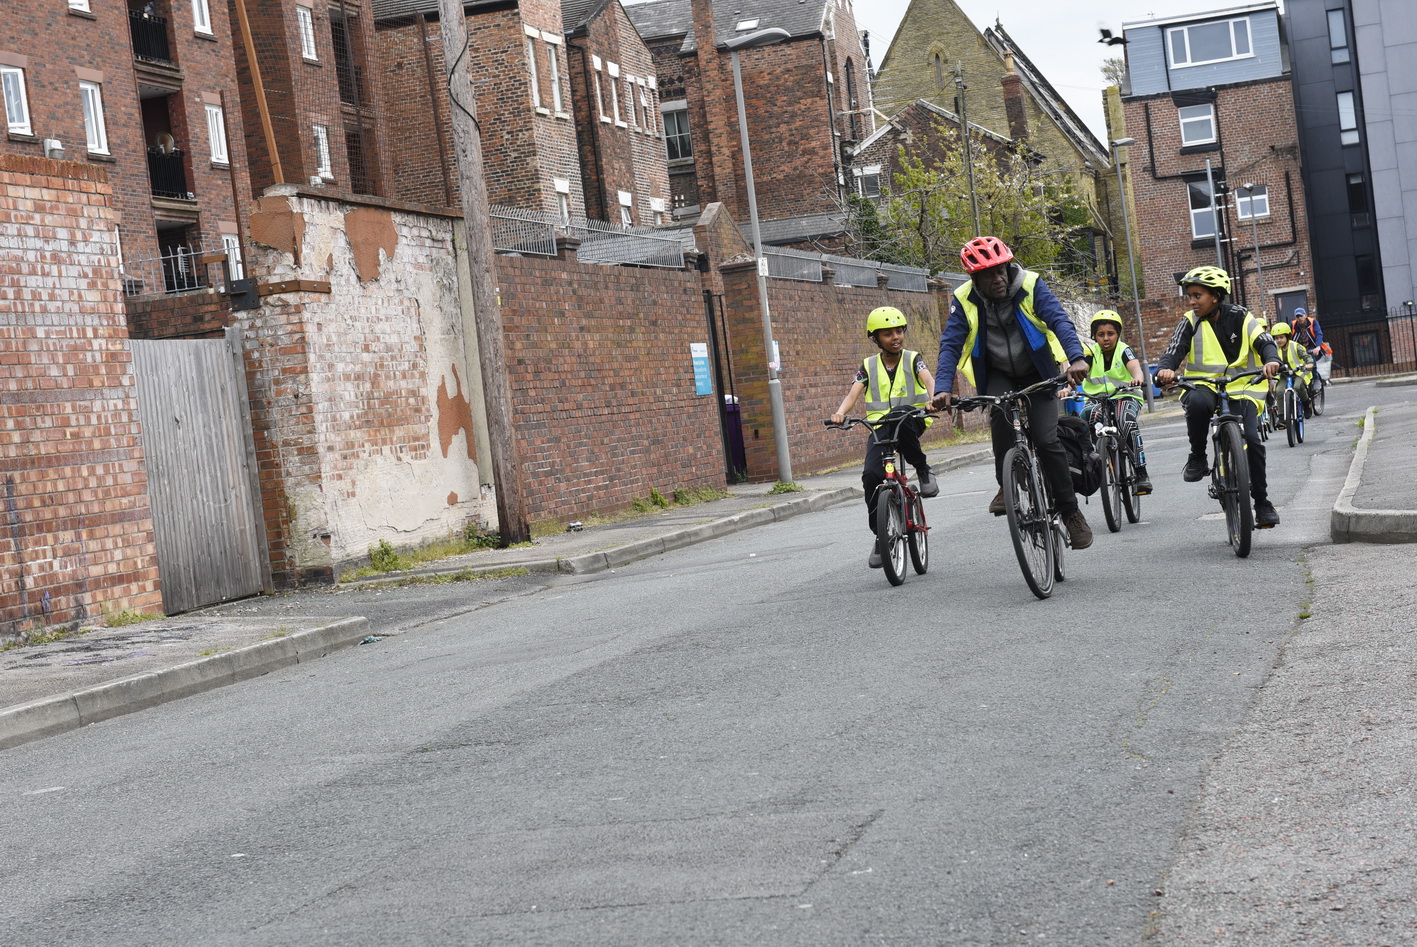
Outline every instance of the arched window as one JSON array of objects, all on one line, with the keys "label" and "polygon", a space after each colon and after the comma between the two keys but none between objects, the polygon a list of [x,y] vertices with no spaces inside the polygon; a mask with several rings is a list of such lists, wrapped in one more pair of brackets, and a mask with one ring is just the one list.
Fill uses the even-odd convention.
[{"label": "arched window", "polygon": [[945,84],[944,73],[943,58],[941,53],[937,52],[934,55],[934,63],[936,80],[938,88],[944,88]]}]

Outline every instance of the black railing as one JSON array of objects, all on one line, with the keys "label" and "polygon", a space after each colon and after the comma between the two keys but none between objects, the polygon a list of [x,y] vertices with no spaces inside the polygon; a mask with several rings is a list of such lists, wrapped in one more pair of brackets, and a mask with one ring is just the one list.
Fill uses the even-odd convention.
[{"label": "black railing", "polygon": [[165,63],[172,63],[167,28],[167,22],[165,18],[134,9],[130,13],[130,29],[135,59]]},{"label": "black railing", "polygon": [[156,149],[150,149],[148,153],[148,163],[151,188],[153,196],[183,199],[190,199],[185,172],[183,152],[178,148],[166,153]]}]

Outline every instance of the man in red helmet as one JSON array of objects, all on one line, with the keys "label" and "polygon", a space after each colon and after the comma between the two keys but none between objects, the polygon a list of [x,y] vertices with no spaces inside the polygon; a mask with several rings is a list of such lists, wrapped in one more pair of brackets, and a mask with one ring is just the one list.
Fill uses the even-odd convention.
[{"label": "man in red helmet", "polygon": [[[1089,374],[1083,346],[1067,313],[1036,272],[1028,271],[1015,262],[1010,248],[995,237],[983,236],[968,242],[961,251],[962,264],[971,279],[955,291],[950,315],[941,338],[932,406],[939,410],[949,408],[957,369],[983,394],[996,395],[1021,389],[1057,375],[1062,364],[1074,385]],[[1030,397],[1029,414],[1031,437],[1074,549],[1088,548],[1093,535],[1077,503],[1065,451],[1057,436],[1058,403],[1053,392],[1043,392]],[[1002,484],[1002,459],[1014,442],[1014,433],[1001,412],[995,411],[990,418],[997,482]],[[996,516],[1005,513],[1002,486],[988,507]]]}]

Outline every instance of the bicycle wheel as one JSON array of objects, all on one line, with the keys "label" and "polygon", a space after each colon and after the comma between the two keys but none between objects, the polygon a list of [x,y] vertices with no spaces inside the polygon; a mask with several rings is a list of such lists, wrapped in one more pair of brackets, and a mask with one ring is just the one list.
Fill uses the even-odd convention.
[{"label": "bicycle wheel", "polygon": [[1285,391],[1283,396],[1284,414],[1287,440],[1290,447],[1295,447],[1296,443],[1302,441],[1302,437],[1298,436],[1298,425],[1296,408],[1297,402],[1297,393],[1291,388]]},{"label": "bicycle wheel", "polygon": [[1303,444],[1305,436],[1305,411],[1301,400],[1296,390],[1293,395],[1293,407],[1295,435],[1298,443]]},{"label": "bicycle wheel", "polygon": [[1103,462],[1105,479],[1102,488],[1101,501],[1108,530],[1115,533],[1121,529],[1121,498],[1122,488],[1118,456],[1120,452],[1113,438],[1109,435],[1102,438],[1097,445]]},{"label": "bicycle wheel", "polygon": [[903,495],[898,487],[889,484],[878,487],[876,509],[876,530],[878,546],[881,554],[883,569],[891,585],[898,586],[904,581],[907,554],[904,516],[902,511]]},{"label": "bicycle wheel", "polygon": [[1124,447],[1119,453],[1120,462],[1119,467],[1122,483],[1121,498],[1128,523],[1135,524],[1139,522],[1141,514],[1142,495],[1136,492],[1137,477],[1135,460],[1130,447]]},{"label": "bicycle wheel", "polygon": [[1317,389],[1312,392],[1312,412],[1314,416],[1319,416],[1323,414],[1325,395],[1327,384],[1320,379]]},{"label": "bicycle wheel", "polygon": [[1253,525],[1253,509],[1250,502],[1250,478],[1242,435],[1238,423],[1231,421],[1222,424],[1218,433],[1216,448],[1216,464],[1213,474],[1218,495],[1225,513],[1228,540],[1237,557],[1243,558],[1249,555]]},{"label": "bicycle wheel", "polygon": [[911,502],[911,516],[908,525],[908,545],[910,560],[915,572],[922,575],[927,572],[929,559],[928,544],[928,529],[923,510],[923,501],[917,496]]},{"label": "bicycle wheel", "polygon": [[1046,599],[1051,593],[1054,581],[1054,548],[1049,521],[1036,466],[1029,454],[1016,445],[1009,450],[1004,459],[1004,489],[1005,509],[1014,549],[1026,582],[1035,596]]},{"label": "bicycle wheel", "polygon": [[1050,523],[1054,557],[1053,575],[1056,582],[1063,582],[1066,578],[1064,552],[1066,545],[1065,530],[1060,517],[1055,515],[1050,518]]}]

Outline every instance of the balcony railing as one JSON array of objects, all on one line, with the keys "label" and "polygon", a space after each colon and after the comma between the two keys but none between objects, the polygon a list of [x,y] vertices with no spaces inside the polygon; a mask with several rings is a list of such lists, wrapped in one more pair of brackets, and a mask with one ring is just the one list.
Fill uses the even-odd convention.
[{"label": "balcony railing", "polygon": [[123,262],[121,273],[125,295],[131,297],[151,296],[186,292],[214,287],[225,289],[230,284],[231,275],[225,249],[204,250],[188,245],[167,246],[159,257]]},{"label": "balcony railing", "polygon": [[172,63],[168,36],[166,19],[140,10],[131,10],[130,15],[130,29],[135,59],[164,63]]},{"label": "balcony railing", "polygon": [[153,196],[189,200],[195,197],[189,192],[186,179],[183,153],[179,148],[166,153],[157,149],[148,149],[148,163],[151,188]]}]

